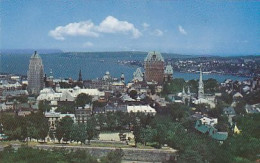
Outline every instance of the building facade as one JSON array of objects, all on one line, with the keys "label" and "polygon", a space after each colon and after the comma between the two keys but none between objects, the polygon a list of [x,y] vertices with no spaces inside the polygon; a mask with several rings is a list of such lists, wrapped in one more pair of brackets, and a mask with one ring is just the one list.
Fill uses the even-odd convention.
[{"label": "building facade", "polygon": [[35,52],[31,57],[30,61],[29,68],[27,75],[28,79],[28,86],[27,88],[29,93],[32,94],[39,94],[40,92],[40,90],[42,90],[44,86],[44,72],[42,60],[39,55],[38,55],[36,51]]},{"label": "building facade", "polygon": [[172,80],[173,78],[173,70],[172,66],[168,64],[165,68],[164,73],[164,81],[166,81],[167,82]]},{"label": "building facade", "polygon": [[164,79],[164,60],[161,54],[162,53],[157,52],[153,51],[155,52],[149,52],[147,56],[144,61],[145,77],[145,81],[148,82],[157,82],[158,84],[162,84]]}]

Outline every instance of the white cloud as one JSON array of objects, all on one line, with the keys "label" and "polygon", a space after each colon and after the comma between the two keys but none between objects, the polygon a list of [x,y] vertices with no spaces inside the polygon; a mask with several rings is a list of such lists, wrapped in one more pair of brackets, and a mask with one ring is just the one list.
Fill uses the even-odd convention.
[{"label": "white cloud", "polygon": [[147,30],[150,26],[148,23],[144,22],[142,25],[144,30]]},{"label": "white cloud", "polygon": [[178,27],[180,33],[184,35],[187,35],[187,33],[184,28],[180,25]]},{"label": "white cloud", "polygon": [[142,34],[134,25],[126,21],[120,21],[114,17],[110,16],[107,16],[99,25],[95,25],[92,21],[84,21],[72,23],[68,24],[64,26],[59,26],[49,32],[49,35],[58,40],[64,40],[66,35],[67,36],[82,36],[93,37],[97,37],[102,33],[122,33],[126,34],[128,33],[132,34],[133,38],[139,38]]},{"label": "white cloud", "polygon": [[158,36],[162,36],[164,34],[163,31],[162,31],[159,29],[155,29],[152,33],[152,35]]},{"label": "white cloud", "polygon": [[74,23],[70,23],[65,26],[59,26],[49,32],[49,35],[58,40],[64,40],[65,38],[65,36],[82,36],[97,37],[100,35],[94,30],[95,26],[91,21],[81,21],[83,22]]},{"label": "white cloud", "polygon": [[88,41],[89,42],[85,42],[83,45],[83,47],[91,47],[95,45],[93,43]]},{"label": "white cloud", "polygon": [[117,19],[111,16],[109,16],[104,19],[97,28],[99,32],[106,33],[132,33],[133,37],[136,38],[140,37],[142,35],[140,31],[132,24],[126,21],[120,21]]}]

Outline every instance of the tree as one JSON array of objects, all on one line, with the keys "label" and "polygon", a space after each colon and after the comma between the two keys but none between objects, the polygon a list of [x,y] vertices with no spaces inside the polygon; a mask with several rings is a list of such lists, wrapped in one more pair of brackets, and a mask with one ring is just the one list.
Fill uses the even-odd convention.
[{"label": "tree", "polygon": [[93,117],[94,118],[90,118],[87,122],[86,128],[86,132],[87,136],[88,144],[90,144],[90,140],[91,140],[96,137],[98,137],[99,133],[96,128],[97,126],[97,124],[95,118]]},{"label": "tree", "polygon": [[147,142],[151,142],[153,141],[153,137],[156,132],[154,128],[153,130],[149,125],[147,128],[141,128],[140,133],[140,137],[141,141],[145,146]]},{"label": "tree", "polygon": [[86,103],[87,104],[93,103],[92,102],[92,97],[91,96],[84,93],[82,93],[78,95],[75,101],[76,102],[76,106],[79,107],[84,107]]},{"label": "tree", "polygon": [[235,112],[238,114],[245,114],[246,112],[245,111],[245,107],[246,103],[244,99],[240,99],[234,108]]},{"label": "tree", "polygon": [[135,141],[135,147],[137,147],[137,143],[141,143],[142,142],[141,135],[141,128],[139,124],[135,123],[133,125],[133,133]]},{"label": "tree", "polygon": [[185,105],[177,103],[173,103],[175,104],[171,104],[166,108],[166,112],[168,112],[165,114],[170,114],[170,115],[174,121],[179,121],[185,117],[186,117],[188,109],[189,108]]},{"label": "tree", "polygon": [[203,159],[203,158],[198,151],[194,150],[189,148],[190,149],[185,150],[180,156],[178,162],[182,163],[186,163],[190,162],[195,163],[200,163],[204,162]]},{"label": "tree", "polygon": [[116,117],[114,113],[110,112],[109,111],[106,115],[106,122],[107,126],[110,131],[115,130],[116,126],[117,126]]},{"label": "tree", "polygon": [[38,105],[40,111],[42,112],[46,112],[47,110],[47,112],[51,110],[51,106],[49,105],[47,101],[40,101]]},{"label": "tree", "polygon": [[204,81],[204,89],[206,93],[215,93],[218,89],[219,85],[217,80],[215,79],[209,78],[209,79]]},{"label": "tree", "polygon": [[67,106],[58,106],[58,108],[54,111],[59,112],[61,112],[62,114],[71,113],[69,114],[74,114],[75,112],[74,106],[69,106],[65,105]]},{"label": "tree", "polygon": [[37,112],[39,113],[33,113],[27,116],[26,118],[27,122],[26,126],[28,130],[28,137],[36,139],[41,139],[45,141],[46,136],[47,137],[49,130],[48,121],[45,117],[41,112]]},{"label": "tree", "polygon": [[137,97],[137,91],[136,90],[132,90],[129,92],[129,96],[134,99],[138,98]]},{"label": "tree", "polygon": [[163,94],[169,94],[181,92],[183,88],[186,84],[184,79],[182,78],[178,78],[174,79],[169,83],[164,84],[163,89]]},{"label": "tree", "polygon": [[103,130],[105,128],[105,124],[107,120],[106,119],[106,118],[105,114],[98,114],[96,115],[97,121],[97,122],[101,130]]},{"label": "tree", "polygon": [[55,133],[57,140],[58,138],[59,144],[61,140],[63,137],[63,141],[67,141],[66,142],[71,140],[72,130],[73,123],[74,123],[71,117],[67,116],[63,118],[58,123],[56,129],[56,135]]},{"label": "tree", "polygon": [[83,142],[85,145],[85,140],[87,139],[86,126],[85,124],[73,124],[72,130],[71,133],[71,139],[77,142],[77,143],[80,142],[81,142],[81,146]]},{"label": "tree", "polygon": [[63,126],[59,123],[58,122],[56,128],[55,132],[55,136],[58,140],[59,144],[60,143],[62,138],[64,134]]}]

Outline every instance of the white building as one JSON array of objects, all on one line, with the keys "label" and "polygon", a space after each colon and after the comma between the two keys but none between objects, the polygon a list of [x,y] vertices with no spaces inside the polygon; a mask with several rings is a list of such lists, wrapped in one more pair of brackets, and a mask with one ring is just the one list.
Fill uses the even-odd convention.
[{"label": "white building", "polygon": [[150,106],[148,105],[143,105],[129,106],[128,104],[127,108],[127,112],[129,113],[131,112],[135,113],[140,112],[147,114],[149,114],[147,113],[154,115],[156,114],[156,110]]},{"label": "white building", "polygon": [[81,89],[81,88],[77,86],[73,88],[66,88],[62,89],[58,87],[56,87],[56,92],[51,88],[44,88],[41,92],[40,90],[40,94],[37,98],[38,101],[44,100],[51,101],[74,101],[79,94],[83,93],[89,95],[93,97],[93,100],[97,100],[105,95],[105,93],[100,91],[97,89]]},{"label": "white building", "polygon": [[202,124],[207,125],[213,126],[217,124],[218,123],[218,119],[216,118],[212,118],[204,117],[200,119],[202,123]]},{"label": "white building", "polygon": [[40,90],[42,90],[44,86],[44,73],[42,60],[39,55],[38,55],[36,51],[35,52],[31,57],[30,60],[29,69],[27,73],[28,79],[28,86],[27,88],[29,93],[34,94],[39,94],[40,92]]},{"label": "white building", "polygon": [[203,75],[201,67],[200,70],[200,77],[199,81],[198,94],[198,99],[193,102],[195,104],[207,104],[211,107],[209,108],[214,108],[216,107],[215,100],[215,95],[208,95],[204,94],[204,85],[202,77],[203,79]]},{"label": "white building", "polygon": [[52,110],[49,112],[45,112],[45,117],[48,118],[49,125],[51,130],[57,129],[56,128],[58,120],[59,121],[63,118],[67,116],[71,118],[72,118],[72,119],[74,123],[76,122],[76,118],[74,114],[62,114],[59,112],[55,112]]}]

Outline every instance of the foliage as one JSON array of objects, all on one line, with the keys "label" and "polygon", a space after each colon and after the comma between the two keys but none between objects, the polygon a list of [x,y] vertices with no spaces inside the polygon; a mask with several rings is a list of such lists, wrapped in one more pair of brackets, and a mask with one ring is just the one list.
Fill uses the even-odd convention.
[{"label": "foliage", "polygon": [[74,106],[62,105],[64,106],[58,106],[58,107],[55,111],[57,112],[61,112],[63,114],[69,113],[70,114],[74,114],[75,112]]},{"label": "foliage", "polygon": [[90,144],[90,140],[91,140],[96,137],[98,137],[99,133],[97,129],[97,123],[95,118],[90,118],[87,122],[86,128],[86,132],[87,136],[86,137],[88,141],[88,144]]},{"label": "foliage", "polygon": [[97,108],[106,106],[108,104],[105,102],[94,101],[93,104],[93,108]]},{"label": "foliage", "polygon": [[81,150],[78,150],[74,152],[73,151],[59,150],[52,150],[54,151],[47,150],[35,149],[28,147],[22,147],[15,151],[11,148],[9,147],[0,152],[0,162],[3,163],[8,163],[12,162],[21,163],[28,163],[41,162],[48,163],[58,162],[62,163],[79,162],[86,162],[97,163],[97,159],[85,151]]},{"label": "foliage", "polygon": [[170,82],[169,83],[165,83],[163,87],[163,94],[168,94],[181,92],[183,88],[185,85],[185,80],[181,78],[177,78],[175,79],[174,79]]},{"label": "foliage", "polygon": [[63,141],[67,141],[66,142],[71,140],[72,131],[73,123],[74,123],[71,117],[65,116],[67,117],[62,118],[58,124],[56,130],[56,136],[60,143],[60,141],[62,137]]},{"label": "foliage", "polygon": [[188,108],[187,106],[180,103],[174,103],[169,105],[168,104],[167,108],[165,108],[166,115],[171,115],[173,121],[178,121],[186,117],[187,115]]},{"label": "foliage", "polygon": [[216,79],[208,78],[210,79],[206,80],[203,81],[204,85],[204,89],[205,93],[214,93],[218,91],[218,89],[219,85],[217,80]]},{"label": "foliage", "polygon": [[22,141],[26,139],[25,138],[29,137],[30,139],[33,138],[38,140],[39,139],[45,140],[46,135],[47,137],[49,127],[48,126],[48,122],[47,120],[41,112],[37,113],[31,113],[31,115],[24,117],[19,116],[5,115],[1,116],[1,122],[3,125],[3,132],[7,135],[9,140],[17,140],[17,139]]},{"label": "foliage", "polygon": [[51,110],[51,107],[47,101],[40,101],[38,105],[39,111],[44,112],[46,112],[47,110],[47,112]]},{"label": "foliage", "polygon": [[235,112],[238,114],[245,114],[246,113],[245,110],[246,101],[244,99],[240,99],[237,103],[235,107],[234,108]]},{"label": "foliage", "polygon": [[80,107],[84,107],[86,103],[87,104],[93,103],[92,102],[92,97],[84,93],[82,93],[78,95],[75,101],[76,105],[76,106]]},{"label": "foliage", "polygon": [[129,92],[129,96],[134,99],[138,98],[137,97],[137,91],[136,90],[132,90]]},{"label": "foliage", "polygon": [[260,90],[256,90],[258,91],[250,92],[250,93],[245,95],[244,97],[246,102],[251,105],[254,104],[260,103]]}]

